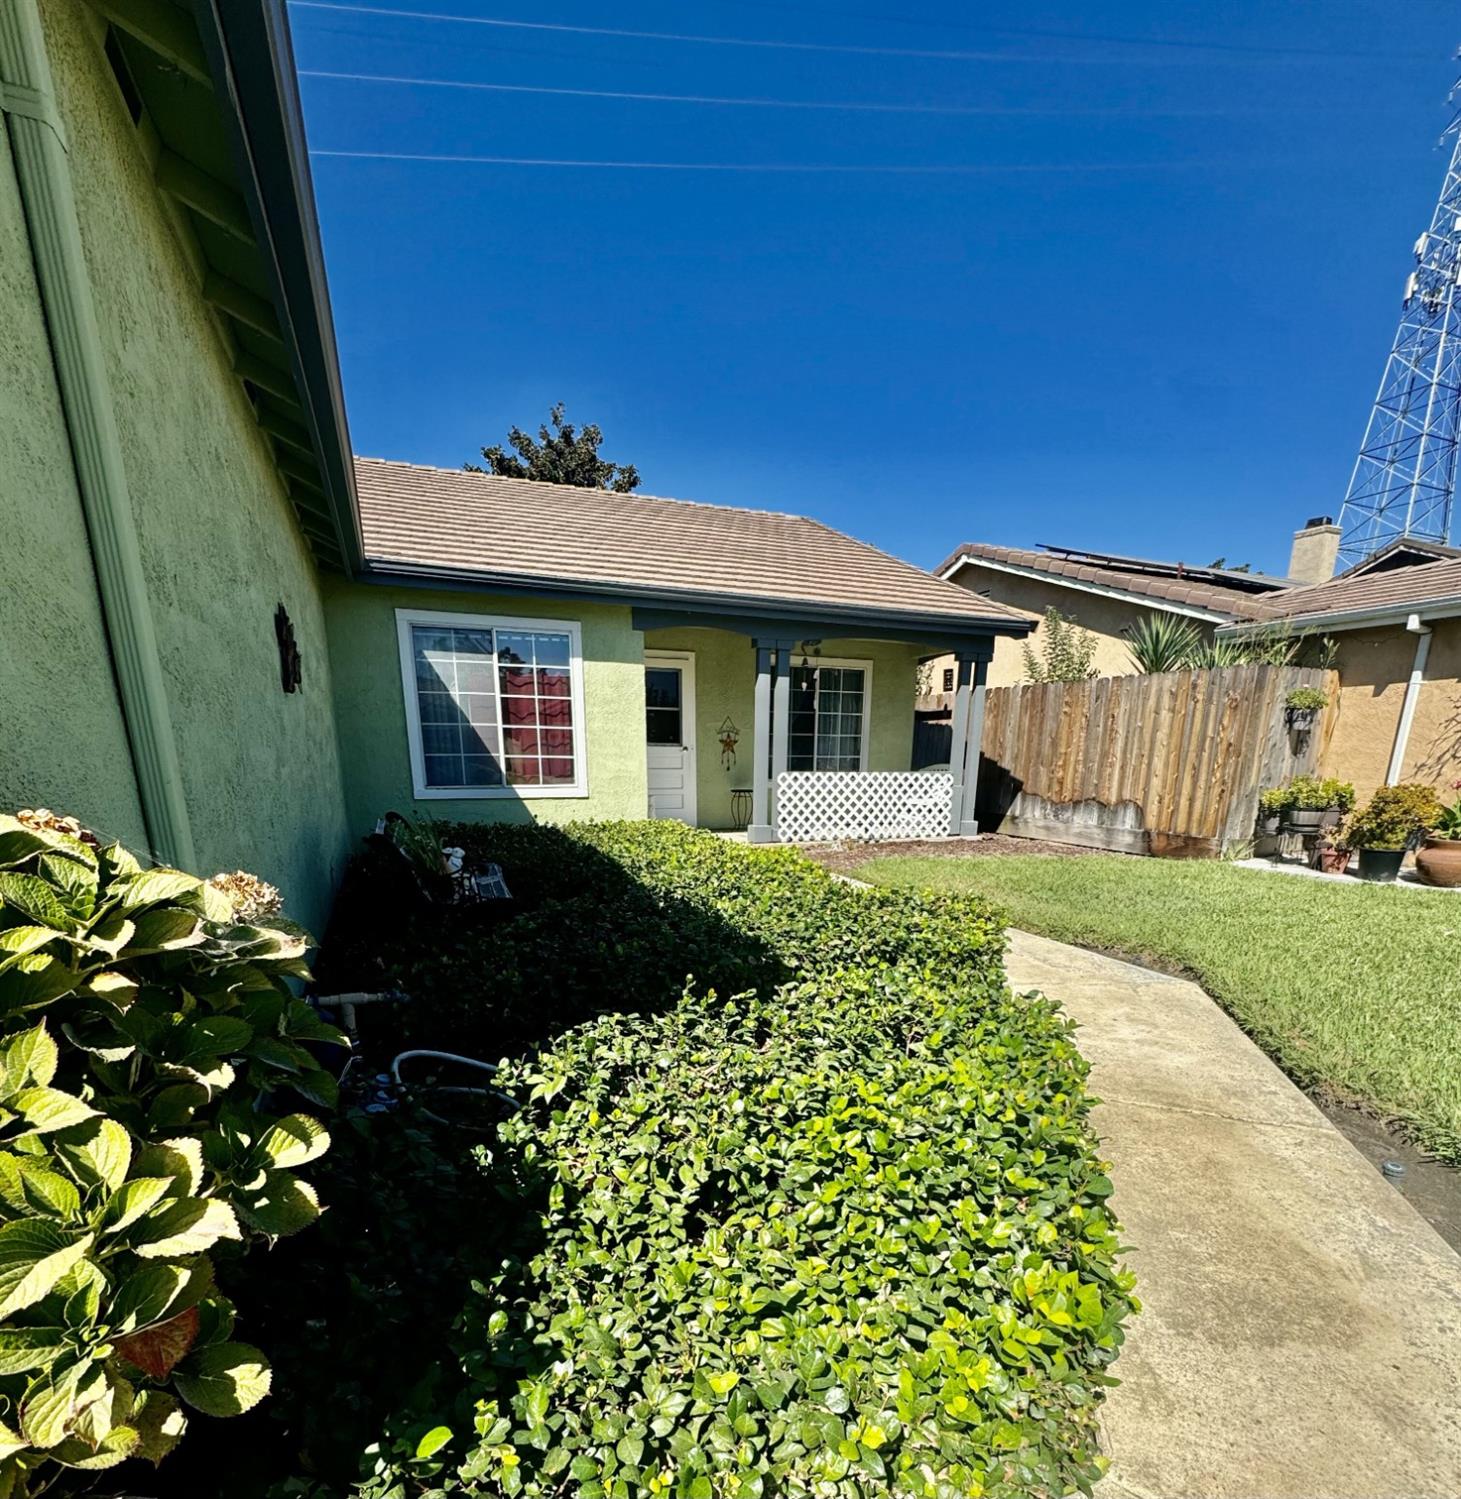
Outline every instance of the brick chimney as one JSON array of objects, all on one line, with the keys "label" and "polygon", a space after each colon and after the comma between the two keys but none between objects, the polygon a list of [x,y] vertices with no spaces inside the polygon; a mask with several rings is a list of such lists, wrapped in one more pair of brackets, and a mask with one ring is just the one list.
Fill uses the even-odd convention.
[{"label": "brick chimney", "polygon": [[1341,531],[1330,516],[1311,517],[1294,535],[1287,575],[1296,584],[1315,584],[1328,581],[1334,574],[1338,556]]}]

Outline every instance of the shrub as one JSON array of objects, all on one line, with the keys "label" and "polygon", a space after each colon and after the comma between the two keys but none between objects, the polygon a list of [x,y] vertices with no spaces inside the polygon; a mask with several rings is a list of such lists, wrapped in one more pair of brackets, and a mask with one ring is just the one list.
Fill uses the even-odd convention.
[{"label": "shrub", "polygon": [[1287,798],[1285,807],[1297,810],[1321,811],[1335,809],[1345,813],[1354,807],[1355,789],[1351,783],[1345,783],[1333,778],[1322,779],[1308,775],[1294,778],[1285,789]]},{"label": "shrub", "polygon": [[1364,808],[1350,819],[1346,833],[1348,844],[1354,848],[1395,851],[1408,848],[1440,820],[1443,810],[1435,791],[1430,787],[1415,782],[1379,788]]},{"label": "shrub", "polygon": [[[364,1493],[567,1494],[589,1499],[635,1495],[984,1494],[1002,1499],[1088,1488],[1100,1474],[1095,1414],[1134,1299],[1118,1251],[1071,1026],[1043,998],[1011,995],[1002,978],[1002,929],[988,906],[962,897],[854,889],[790,850],[750,850],[675,824],[604,824],[559,833],[453,829],[473,852],[526,851],[522,874],[503,856],[507,878],[542,901],[526,920],[551,912],[565,886],[644,899],[613,908],[631,925],[652,908],[684,931],[723,935],[760,981],[732,1000],[697,986],[658,1012],[600,1014],[508,1068],[503,1083],[526,1104],[481,1160],[516,1239],[483,1266],[460,1332],[467,1400],[433,1395],[399,1415]],[[559,971],[572,970],[577,934],[559,931]],[[496,951],[509,948],[521,921],[496,929]],[[475,1406],[475,1442],[452,1413]]]},{"label": "shrub", "polygon": [[1084,681],[1095,676],[1094,658],[1098,647],[1097,637],[1068,618],[1052,605],[1046,611],[1039,630],[1039,655],[1028,641],[1021,644],[1026,680],[1036,683]]},{"label": "shrub", "polygon": [[1315,713],[1327,707],[1329,699],[1327,692],[1315,687],[1299,687],[1288,692],[1285,698],[1285,708],[1294,713]]},{"label": "shrub", "polygon": [[137,1456],[160,1462],[184,1431],[183,1403],[215,1417],[245,1411],[267,1393],[271,1376],[263,1353],[231,1338],[234,1309],[213,1283],[212,1251],[292,1233],[319,1215],[314,1192],[293,1173],[325,1152],[329,1138],[306,1113],[267,1118],[252,1100],[288,1088],[317,1104],[332,1101],[333,1083],[301,1043],[335,1036],[291,993],[285,980],[305,977],[306,938],[298,930],[242,924],[223,890],[173,869],[144,869],[119,844],[103,848],[66,819],[0,817],[0,1290],[0,1495],[22,1499],[52,1486],[56,1464],[91,1472]]},{"label": "shrub", "polygon": [[1259,795],[1259,812],[1261,817],[1269,817],[1280,815],[1293,805],[1291,790],[1288,786],[1264,789]]},{"label": "shrub", "polygon": [[1165,673],[1189,668],[1200,650],[1202,637],[1196,625],[1190,621],[1165,613],[1154,612],[1143,615],[1124,631],[1133,662],[1139,671],[1145,673]]}]

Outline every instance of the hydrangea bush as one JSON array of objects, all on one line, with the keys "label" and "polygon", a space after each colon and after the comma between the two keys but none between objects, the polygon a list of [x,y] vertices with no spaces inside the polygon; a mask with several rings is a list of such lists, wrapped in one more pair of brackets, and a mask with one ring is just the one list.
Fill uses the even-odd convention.
[{"label": "hydrangea bush", "polygon": [[0,817],[0,1499],[22,1499],[52,1487],[58,1466],[87,1471],[112,1467],[131,1457],[161,1461],[185,1431],[187,1407],[214,1417],[246,1411],[268,1392],[271,1374],[263,1352],[233,1337],[234,1310],[213,1281],[213,1254],[295,1232],[317,1218],[320,1205],[297,1170],[325,1152],[329,1136],[309,1113],[264,1114],[254,1100],[293,1093],[313,1105],[330,1106],[335,1088],[304,1043],[336,1038],[286,982],[305,977],[306,936],[290,926],[245,923],[226,892],[181,871],[143,867],[120,845],[103,846],[70,819],[31,813]]}]

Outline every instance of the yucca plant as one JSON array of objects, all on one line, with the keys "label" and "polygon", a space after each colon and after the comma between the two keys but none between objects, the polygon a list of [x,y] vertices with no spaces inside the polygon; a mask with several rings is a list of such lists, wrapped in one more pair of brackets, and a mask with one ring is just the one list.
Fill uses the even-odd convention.
[{"label": "yucca plant", "polygon": [[1152,613],[1144,616],[1125,631],[1129,651],[1139,671],[1145,673],[1161,673],[1185,669],[1191,665],[1202,643],[1199,631],[1191,622],[1166,613]]},{"label": "yucca plant", "polygon": [[259,1349],[232,1339],[234,1309],[213,1281],[212,1251],[293,1233],[319,1216],[316,1194],[294,1172],[328,1148],[325,1128],[305,1113],[266,1117],[256,1100],[288,1089],[319,1105],[333,1103],[334,1083],[303,1043],[342,1039],[293,994],[286,981],[305,977],[306,935],[284,923],[244,924],[225,891],[175,869],[144,869],[120,844],[103,847],[68,820],[25,814],[0,822],[0,1499],[31,1499],[54,1484],[58,1466],[86,1471],[113,1467],[131,1456],[160,1461],[184,1433],[184,1405],[217,1417],[246,1411],[270,1389],[269,1363]]}]

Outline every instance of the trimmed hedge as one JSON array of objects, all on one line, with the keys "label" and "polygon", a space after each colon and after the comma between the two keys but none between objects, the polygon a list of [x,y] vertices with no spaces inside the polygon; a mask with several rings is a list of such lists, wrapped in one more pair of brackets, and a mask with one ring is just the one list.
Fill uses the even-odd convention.
[{"label": "trimmed hedge", "polygon": [[[963,898],[853,889],[790,850],[752,850],[662,822],[551,830],[453,829],[450,838],[496,860],[537,911],[493,933],[493,964],[561,900],[587,902],[646,961],[659,940],[642,922],[689,936],[694,986],[666,1009],[598,1015],[507,1070],[505,1087],[528,1101],[483,1160],[518,1238],[478,1282],[459,1339],[476,1435],[445,1411],[409,1425],[363,1492],[606,1496],[983,1495],[1009,1499],[1087,1491],[1101,1473],[1095,1415],[1134,1300],[1105,1201],[1110,1189],[1089,1130],[1085,1070],[1068,1022],[1043,998],[1011,996],[1001,974],[1002,929],[986,905]],[[717,965],[758,978],[734,1001],[704,987]],[[571,986],[581,947],[576,930],[557,929],[557,970]]]}]

